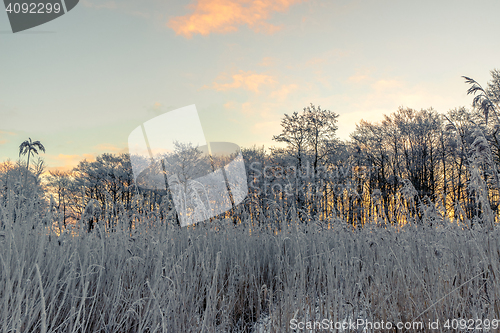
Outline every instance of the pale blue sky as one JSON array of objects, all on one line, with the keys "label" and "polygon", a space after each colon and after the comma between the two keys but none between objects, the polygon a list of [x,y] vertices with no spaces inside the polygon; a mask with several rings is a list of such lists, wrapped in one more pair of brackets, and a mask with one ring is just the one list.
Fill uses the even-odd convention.
[{"label": "pale blue sky", "polygon": [[485,85],[489,78],[489,71],[500,66],[500,1],[399,1],[395,0],[325,1],[272,0],[259,3],[251,0],[194,0],[189,7],[182,1],[81,0],[77,7],[60,18],[22,33],[11,34],[6,12],[0,14],[0,160],[17,158],[19,144],[29,137],[45,144],[48,153],[43,155],[50,167],[74,166],[79,160],[107,152],[126,152],[128,135],[137,126],[159,114],[196,103],[207,140],[233,142],[246,147],[255,144],[270,147],[272,135],[280,132],[280,120],[284,113],[299,111],[310,103],[340,113],[338,136],[346,139],[361,119],[376,121],[401,106],[419,109],[433,107],[440,113],[459,106],[469,106],[471,101],[461,75],[471,76]]}]

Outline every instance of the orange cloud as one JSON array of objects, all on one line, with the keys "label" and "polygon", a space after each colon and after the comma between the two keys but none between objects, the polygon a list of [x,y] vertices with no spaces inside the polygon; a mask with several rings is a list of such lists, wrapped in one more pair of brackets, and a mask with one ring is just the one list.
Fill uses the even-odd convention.
[{"label": "orange cloud", "polygon": [[296,3],[302,2],[302,0],[198,0],[196,4],[193,4],[188,7],[193,12],[189,15],[172,18],[166,25],[173,29],[177,35],[181,35],[187,38],[191,38],[193,34],[207,35],[213,32],[220,33],[225,33],[237,31],[240,25],[247,25],[255,31],[263,31],[269,33],[273,33],[281,28],[265,21],[270,18],[272,12],[283,12],[290,6]]},{"label": "orange cloud", "polygon": [[95,161],[95,156],[91,154],[75,155],[58,154],[57,156],[48,154],[47,158],[51,165],[58,165],[55,167],[48,167],[48,171],[58,170],[63,171],[69,171],[76,167],[79,163],[85,159],[88,161]]},{"label": "orange cloud", "polygon": [[242,112],[240,113],[247,115],[251,115],[255,113],[255,111],[252,107],[251,103],[249,102],[241,103],[241,104],[234,101],[228,101],[228,102],[224,104],[224,107],[229,110],[238,110]]},{"label": "orange cloud", "polygon": [[347,79],[347,80],[352,83],[358,83],[365,82],[371,79],[368,75],[362,74],[356,74],[351,76]]},{"label": "orange cloud", "polygon": [[286,100],[289,94],[297,90],[298,89],[298,85],[294,84],[290,84],[288,85],[284,85],[279,89],[271,93],[270,96],[279,100],[282,101]]},{"label": "orange cloud", "polygon": [[391,90],[396,88],[400,88],[404,86],[403,82],[394,79],[390,79],[386,80],[382,79],[377,81],[373,84],[372,83],[372,88],[376,90],[377,91],[386,91]]},{"label": "orange cloud", "polygon": [[[13,132],[4,131],[0,130],[0,137],[5,136],[3,135],[8,136],[14,136],[17,134]],[[10,140],[4,139],[2,140],[0,140],[0,145],[3,145],[9,142],[10,142]]]},{"label": "orange cloud", "polygon": [[128,148],[124,147],[119,147],[112,144],[100,144],[94,147],[100,152],[107,153],[121,154],[122,153],[128,153]]},{"label": "orange cloud", "polygon": [[259,86],[273,84],[277,81],[271,76],[263,74],[258,74],[251,71],[245,72],[240,70],[238,74],[232,75],[233,82],[227,83],[222,83],[214,82],[211,88],[220,91],[224,91],[232,89],[241,88],[258,93],[259,91]]},{"label": "orange cloud", "polygon": [[125,147],[121,147],[110,144],[101,144],[94,146],[94,153],[90,154],[80,154],[82,155],[75,154],[71,155],[65,154],[60,154],[56,155],[48,154],[46,156],[49,164],[54,166],[48,168],[48,171],[58,170],[63,171],[69,171],[76,167],[82,161],[86,159],[87,161],[91,162],[95,161],[97,156],[103,153],[110,153],[115,154],[128,153],[128,149]]},{"label": "orange cloud", "polygon": [[240,111],[245,117],[245,121],[250,128],[252,134],[263,135],[271,133],[280,133],[281,119],[282,116],[281,111],[277,111],[283,109],[283,102],[268,102],[260,103],[255,101],[240,103],[233,101],[229,101],[224,105],[227,109]]},{"label": "orange cloud", "polygon": [[262,60],[262,62],[258,64],[259,66],[268,67],[269,67],[275,64],[275,59],[271,57],[264,57]]}]

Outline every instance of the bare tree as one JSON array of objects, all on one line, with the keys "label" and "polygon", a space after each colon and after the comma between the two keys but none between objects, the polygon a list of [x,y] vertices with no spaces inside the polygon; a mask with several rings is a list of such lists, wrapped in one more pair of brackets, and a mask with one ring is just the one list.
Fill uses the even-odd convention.
[{"label": "bare tree", "polygon": [[[272,153],[291,156],[295,159],[296,177],[296,202],[299,209],[308,207],[314,216],[318,211],[318,203],[322,203],[319,197],[321,191],[318,185],[318,174],[320,166],[324,166],[328,160],[331,160],[331,156],[338,145],[338,140],[335,135],[337,128],[336,124],[338,115],[332,111],[310,104],[310,106],[305,107],[301,113],[295,112],[291,115],[285,114],[281,123],[282,129],[282,133],[273,137],[274,141],[287,144],[284,150],[274,148]],[[306,177],[298,176],[305,173]],[[307,182],[303,178],[310,178]],[[312,169],[310,164],[312,161]],[[302,169],[306,166],[306,170]]]}]

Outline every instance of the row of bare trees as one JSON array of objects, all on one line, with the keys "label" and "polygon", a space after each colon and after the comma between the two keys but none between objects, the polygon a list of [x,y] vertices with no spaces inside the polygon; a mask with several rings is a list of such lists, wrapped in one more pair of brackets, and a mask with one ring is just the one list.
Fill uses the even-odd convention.
[{"label": "row of bare trees", "polygon": [[[464,76],[469,88],[468,93],[474,96],[472,109],[460,107],[441,114],[431,108],[419,110],[402,107],[379,122],[360,121],[348,141],[340,141],[336,135],[338,114],[311,104],[299,112],[284,115],[281,124],[281,132],[272,138],[278,145],[267,151],[257,146],[243,149],[249,193],[243,203],[224,214],[237,222],[247,218],[257,223],[276,220],[292,211],[297,213],[302,221],[341,218],[358,227],[369,221],[384,223],[417,222],[430,211],[441,220],[447,217],[473,222],[484,218],[485,214],[496,219],[500,197],[500,177],[498,173],[500,162],[500,119],[498,114],[500,97],[500,71],[493,69],[491,80],[485,89],[472,79]],[[52,171],[42,186],[58,221],[64,225],[77,221],[88,215],[89,230],[96,221],[104,221],[110,229],[123,217],[132,222],[135,216],[148,215],[150,219],[163,222],[176,216],[169,188],[161,189],[139,186],[134,181],[130,156],[126,154],[117,155],[103,154],[94,161],[83,161],[70,172]],[[5,206],[9,189],[22,188],[21,184],[15,182],[14,172],[23,173],[23,166],[11,164],[0,169],[1,198]],[[20,152],[28,155],[28,167],[24,175],[33,181],[33,186],[41,186],[39,171],[29,169],[29,157],[43,148],[30,140],[21,145]],[[187,160],[191,166],[203,157],[199,151],[191,150],[193,156],[186,158],[184,149],[180,160]],[[214,159],[207,162],[215,169]]]}]

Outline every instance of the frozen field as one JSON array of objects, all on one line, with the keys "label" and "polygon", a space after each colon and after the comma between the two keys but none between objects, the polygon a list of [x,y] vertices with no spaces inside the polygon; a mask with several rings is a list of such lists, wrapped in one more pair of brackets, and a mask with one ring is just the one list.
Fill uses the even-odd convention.
[{"label": "frozen field", "polygon": [[148,227],[148,220],[142,216],[140,232],[130,233],[118,225],[114,232],[104,232],[98,227],[91,232],[57,235],[34,218],[13,224],[4,219],[0,236],[0,326],[3,332],[278,332],[292,331],[290,324],[293,319],[304,322],[327,319],[334,322],[362,319],[395,323],[419,321],[425,322],[458,318],[473,319],[500,318],[499,229],[467,228],[450,223],[433,227],[409,226],[400,228],[371,225],[356,231],[341,221],[308,225],[300,224],[289,214],[263,228],[246,223],[236,226],[227,221],[197,225],[193,228],[181,228],[171,223]]}]

